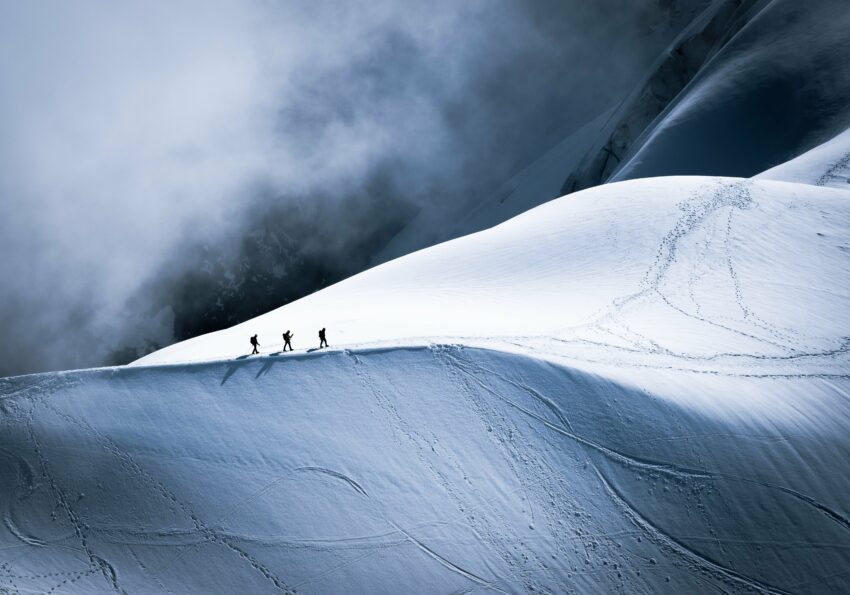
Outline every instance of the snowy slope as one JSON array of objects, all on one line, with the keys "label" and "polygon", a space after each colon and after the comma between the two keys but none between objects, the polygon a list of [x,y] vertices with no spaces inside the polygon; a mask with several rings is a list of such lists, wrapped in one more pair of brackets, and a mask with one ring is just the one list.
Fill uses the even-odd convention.
[{"label": "snowy slope", "polygon": [[836,137],[792,160],[770,169],[756,176],[756,178],[795,182],[811,184],[849,190],[850,176],[850,127]]},{"label": "snowy slope", "polygon": [[[777,181],[695,177],[639,180],[602,186],[553,201],[491,229],[392,261],[242,325],[166,348],[131,366],[0,380],[0,505],[0,586],[11,592],[527,593],[540,592],[843,592],[850,586],[850,472],[850,274],[850,191]],[[314,346],[319,326],[327,326],[332,349],[279,355],[279,333],[291,327],[296,347]],[[264,355],[247,357],[249,335],[259,333]]]},{"label": "snowy slope", "polygon": [[802,367],[786,362],[781,373],[752,378],[743,373],[707,375],[655,367],[630,370],[627,382],[522,356],[438,344],[429,348],[341,351],[195,365],[99,370],[4,380],[0,495],[5,509],[0,536],[0,585],[12,592],[332,593],[583,592],[838,592],[847,588],[850,557],[850,511],[847,506],[850,404],[846,378],[827,372],[797,377],[788,374]]},{"label": "snowy slope", "polygon": [[[682,7],[681,15],[694,15],[617,106],[604,112],[544,154],[490,197],[421,211],[371,262],[380,263],[435,243],[484,229],[557,196],[612,182],[648,177],[686,175],[752,176],[802,154],[845,129],[850,121],[850,43],[846,34],[850,21],[846,0],[715,0]],[[805,175],[771,177],[814,184]]]},{"label": "snowy slope", "polygon": [[330,344],[357,344],[432,338],[556,338],[557,350],[575,351],[583,340],[629,347],[636,345],[698,356],[722,352],[772,354],[836,348],[850,329],[847,293],[834,285],[850,273],[850,205],[847,192],[772,181],[692,177],[648,179],[602,186],[552,201],[494,228],[424,250],[377,267],[305,298],[235,327],[175,344],[139,360],[146,364],[231,358],[249,352],[248,337],[258,332],[265,354],[280,350],[282,331],[293,329],[296,347],[317,346],[316,329],[327,326]]}]

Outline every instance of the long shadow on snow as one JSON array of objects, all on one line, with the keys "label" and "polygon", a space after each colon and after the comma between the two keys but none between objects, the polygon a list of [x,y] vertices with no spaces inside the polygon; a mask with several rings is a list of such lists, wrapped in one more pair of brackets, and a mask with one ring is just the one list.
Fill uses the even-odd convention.
[{"label": "long shadow on snow", "polygon": [[[204,389],[205,399],[226,400],[229,418],[248,418],[258,402],[230,389],[229,379],[245,368],[239,382],[282,386],[308,362],[314,375],[328,369],[322,361],[334,362],[336,376],[322,376],[324,394],[343,403],[352,383],[367,383],[410,431],[410,439],[441,432],[429,419],[407,418],[410,401],[438,398],[404,382],[404,370],[415,365],[444,380],[453,400],[470,405],[470,432],[480,423],[498,436],[506,457],[523,448],[557,479],[548,495],[529,489],[530,505],[544,511],[549,523],[585,533],[616,511],[637,535],[594,539],[620,549],[625,561],[647,574],[663,565],[647,561],[645,539],[665,558],[665,573],[680,573],[685,586],[722,585],[763,592],[841,590],[847,577],[834,569],[850,567],[850,521],[839,496],[850,491],[849,475],[840,471],[850,451],[845,388],[834,384],[834,402],[823,404],[843,433],[829,430],[792,435],[777,426],[748,420],[737,423],[704,415],[679,403],[603,377],[514,354],[448,345],[421,347],[333,350],[197,364],[81,371],[65,375],[74,389],[53,388],[54,395],[27,389],[49,378],[43,374],[0,385],[4,413],[0,447],[0,492],[4,513],[3,546],[35,558],[42,554],[55,575],[18,580],[17,586],[47,590],[63,580],[82,589],[121,590],[122,574],[114,569],[133,567],[146,539],[167,547],[198,549],[195,554],[240,559],[271,590],[288,586],[277,565],[285,563],[290,550],[277,551],[276,557],[259,557],[197,513],[215,493],[198,492],[190,499],[176,489],[195,459],[154,456],[157,437],[91,425],[73,405],[88,384],[107,381],[110,391],[156,375],[149,392],[168,394],[172,385],[223,378]],[[344,478],[335,489],[372,494],[368,473],[349,457],[346,473],[304,460],[296,466],[280,463],[275,478],[288,477],[299,469],[314,469],[327,478]],[[224,475],[207,480],[238,487],[242,460],[235,454],[232,462],[203,469]],[[765,390],[793,390],[794,381],[740,380],[744,383],[760,382]],[[245,492],[237,501],[280,489],[279,478],[256,491]],[[576,496],[589,518],[570,515],[566,503]],[[452,453],[466,474],[477,472],[459,450]],[[569,466],[567,452],[584,458],[586,471]],[[731,386],[703,377],[701,390]],[[133,393],[117,392],[114,405],[133,402]],[[203,586],[200,577],[186,576],[179,587]],[[328,441],[321,448],[343,452],[343,447]],[[600,574],[597,587],[617,586]],[[281,432],[295,431],[282,415]],[[277,462],[257,453],[272,469]],[[133,528],[145,527],[145,535],[136,535]],[[524,480],[526,486],[536,481],[532,474]],[[591,482],[581,490],[570,485]],[[123,538],[136,545],[115,544]],[[145,526],[154,517],[158,527]],[[553,527],[552,541],[561,539]]]},{"label": "long shadow on snow", "polygon": [[[818,564],[813,558],[827,557],[840,566],[850,562],[850,517],[834,496],[850,486],[834,481],[807,494],[809,479],[798,477],[820,467],[826,474],[832,466],[823,453],[848,453],[847,439],[839,435],[789,436],[768,424],[732,424],[707,417],[644,391],[583,372],[504,353],[446,345],[312,353],[240,364],[258,366],[254,379],[267,375],[276,363],[295,364],[309,357],[351,357],[363,361],[402,351],[435,357],[455,372],[461,386],[466,385],[504,403],[558,436],[583,448],[598,475],[603,491],[632,523],[665,552],[709,578],[745,589],[782,592],[796,572],[805,577]],[[765,546],[792,572],[765,572],[758,561]],[[534,388],[537,374],[516,374],[516,370],[545,367],[544,376],[559,376],[555,384]],[[818,589],[841,584],[842,578],[820,574],[807,580],[806,587]],[[238,369],[230,363],[227,379]],[[809,569],[803,572],[800,562],[804,558]],[[734,562],[723,561],[734,550]],[[791,519],[784,526],[775,519]]]}]

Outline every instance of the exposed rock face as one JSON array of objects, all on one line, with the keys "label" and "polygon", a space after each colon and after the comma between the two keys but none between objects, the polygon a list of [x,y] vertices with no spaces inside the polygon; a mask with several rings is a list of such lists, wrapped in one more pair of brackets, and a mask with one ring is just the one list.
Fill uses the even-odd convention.
[{"label": "exposed rock face", "polygon": [[759,0],[729,0],[717,3],[708,9],[685,30],[659,59],[642,84],[638,86],[619,108],[576,169],[567,178],[562,187],[562,195],[597,185],[606,182],[622,164],[625,157],[633,148],[637,140],[648,130],[659,115],[670,106],[707,63],[746,23],[747,11],[757,4]]},{"label": "exposed rock face", "polygon": [[690,26],[660,59],[649,76],[622,105],[575,170],[566,171],[563,194],[611,181],[667,175],[728,175],[749,177],[797,156],[841,132],[850,122],[850,46],[846,34],[849,18],[845,4],[838,0],[820,0],[804,3],[787,0],[730,0],[713,5]]}]

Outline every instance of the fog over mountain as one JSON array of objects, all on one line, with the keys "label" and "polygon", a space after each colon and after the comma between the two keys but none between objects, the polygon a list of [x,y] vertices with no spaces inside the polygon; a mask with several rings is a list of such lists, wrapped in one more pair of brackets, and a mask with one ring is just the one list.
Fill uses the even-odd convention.
[{"label": "fog over mountain", "polygon": [[[850,593],[850,107],[850,13],[846,0],[439,1],[427,4],[234,2],[9,4],[0,15],[0,330],[0,446],[0,592],[17,593],[605,593]],[[111,363],[122,364],[26,375],[21,372]]]},{"label": "fog over mountain", "polygon": [[843,0],[821,0],[803,3],[792,0],[748,0],[731,20],[725,40],[709,48],[702,65],[681,93],[666,105],[664,111],[621,158],[618,171],[609,180],[678,174],[750,176],[794,157],[830,139],[850,126],[850,10]]},{"label": "fog over mountain", "polygon": [[365,268],[376,251],[421,209],[441,209],[471,195],[485,194],[569,131],[620,98],[674,33],[706,3],[699,1],[522,2],[515,0],[436,3],[425,7],[396,2],[276,3],[251,0],[179,3],[32,2],[5,5],[0,23],[0,112],[0,221],[3,253],[1,374],[7,374],[126,361],[154,347],[246,319]]}]

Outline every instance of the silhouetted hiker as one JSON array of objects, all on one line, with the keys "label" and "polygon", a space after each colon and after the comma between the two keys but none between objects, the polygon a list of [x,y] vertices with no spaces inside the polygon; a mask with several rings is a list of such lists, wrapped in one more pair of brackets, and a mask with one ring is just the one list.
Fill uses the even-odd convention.
[{"label": "silhouetted hiker", "polygon": [[326,339],[326,330],[327,329],[323,328],[318,333],[320,340],[320,348],[329,346]]},{"label": "silhouetted hiker", "polygon": [[250,338],[251,346],[252,344],[253,348],[252,354],[258,354],[258,348],[259,344],[257,336],[257,334],[256,334]]},{"label": "silhouetted hiker", "polygon": [[284,344],[283,351],[285,352],[288,345],[290,351],[294,351],[293,350],[291,343],[291,339],[294,335],[288,330],[282,335],[285,343]]}]

